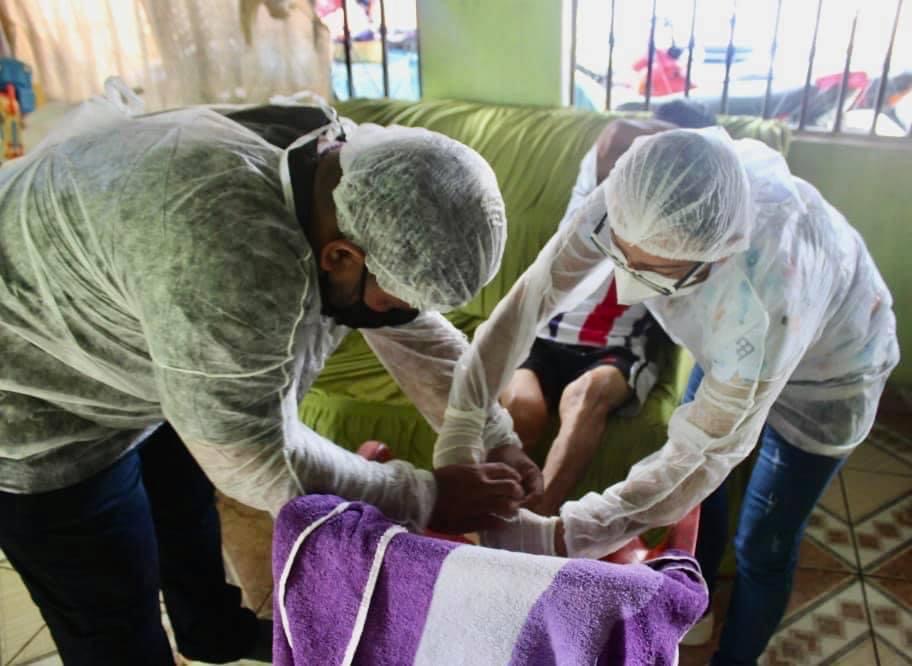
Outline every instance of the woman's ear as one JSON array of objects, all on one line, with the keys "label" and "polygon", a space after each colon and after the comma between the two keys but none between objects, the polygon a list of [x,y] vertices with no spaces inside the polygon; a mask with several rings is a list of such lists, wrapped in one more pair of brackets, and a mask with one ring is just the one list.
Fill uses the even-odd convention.
[{"label": "woman's ear", "polygon": [[363,269],[365,253],[359,247],[344,239],[329,241],[323,247],[320,253],[320,267],[325,271],[336,274],[354,272],[360,273]]}]

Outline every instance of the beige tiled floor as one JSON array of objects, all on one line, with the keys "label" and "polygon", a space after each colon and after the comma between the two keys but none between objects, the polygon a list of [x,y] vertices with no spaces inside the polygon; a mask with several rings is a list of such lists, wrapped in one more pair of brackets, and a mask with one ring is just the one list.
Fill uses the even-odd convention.
[{"label": "beige tiled floor", "polygon": [[[802,548],[795,585],[786,616],[761,663],[767,666],[794,665],[885,666],[912,665],[912,403],[903,411],[880,418],[871,436],[851,457],[814,512]],[[265,618],[272,615],[270,552],[272,526],[269,516],[220,498],[225,553],[230,577],[242,585],[245,603]],[[0,553],[0,666],[27,664],[46,666],[61,664],[48,631],[16,573]],[[713,651],[714,644],[700,648],[681,648],[681,666],[706,665]],[[723,618],[731,581],[722,581],[713,604],[717,618]]]},{"label": "beige tiled floor", "polygon": [[3,557],[0,563],[0,654],[3,664],[25,664],[54,654],[56,650],[41,616],[18,575]]},{"label": "beige tiled floor", "polygon": [[272,576],[271,565],[272,521],[268,514],[250,508],[220,496],[218,502],[222,523],[223,542],[229,576],[240,585],[244,593],[244,602],[248,607],[258,609],[266,605],[271,607]]}]

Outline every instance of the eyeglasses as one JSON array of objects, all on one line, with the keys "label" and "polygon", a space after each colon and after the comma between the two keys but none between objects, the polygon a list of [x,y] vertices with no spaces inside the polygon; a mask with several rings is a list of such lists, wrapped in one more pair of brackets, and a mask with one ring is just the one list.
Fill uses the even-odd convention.
[{"label": "eyeglasses", "polygon": [[607,223],[607,212],[602,218],[592,233],[590,238],[594,245],[619,268],[629,275],[634,279],[660,294],[668,297],[680,289],[695,283],[696,281],[689,282],[693,277],[706,263],[697,261],[684,275],[670,286],[655,281],[630,267],[621,249],[616,247],[611,239],[611,232],[609,228],[608,232],[609,244],[607,244],[599,237]]}]

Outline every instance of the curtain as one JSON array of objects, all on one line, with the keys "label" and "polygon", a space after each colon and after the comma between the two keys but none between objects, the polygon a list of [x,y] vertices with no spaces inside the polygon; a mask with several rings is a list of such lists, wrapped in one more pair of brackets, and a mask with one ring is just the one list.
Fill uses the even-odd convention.
[{"label": "curtain", "polygon": [[329,99],[330,93],[331,43],[328,29],[316,15],[312,0],[159,0],[6,0],[0,20],[7,42],[15,57],[30,64],[48,99],[77,102],[101,91],[105,78],[115,74],[141,93],[148,111],[199,103],[253,103],[265,101],[272,95],[308,90]]}]

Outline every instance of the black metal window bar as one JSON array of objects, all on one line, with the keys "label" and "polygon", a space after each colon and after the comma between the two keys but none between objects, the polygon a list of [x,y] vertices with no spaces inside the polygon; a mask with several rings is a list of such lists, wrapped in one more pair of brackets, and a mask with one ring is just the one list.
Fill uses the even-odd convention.
[{"label": "black metal window bar", "polygon": [[[343,36],[347,91],[349,98],[353,98],[356,92],[354,84],[352,50],[352,37],[350,29],[348,4],[350,0],[344,0],[341,4],[343,15]],[[381,43],[382,88],[384,97],[389,97],[390,93],[389,64],[388,33],[385,0],[379,0],[380,16],[379,30]],[[421,79],[419,66],[418,71],[418,95],[421,96]],[[416,40],[421,38],[416,36]]]},{"label": "black metal window bar", "polygon": [[[877,138],[877,123],[884,110],[884,106],[890,86],[891,63],[904,0],[897,0],[892,25],[880,76],[872,82],[876,87],[876,92],[868,90],[862,93],[873,97],[873,119],[867,134]],[[824,132],[808,128],[808,115],[812,100],[813,85],[812,78],[824,0],[817,0],[816,15],[808,56],[807,71],[801,97],[797,125],[798,132],[813,131],[816,135]],[[843,120],[859,14],[857,9],[852,18],[838,94],[834,123],[830,133],[839,134],[843,132]],[[771,118],[774,70],[784,0],[776,0],[775,18],[769,49],[769,67],[767,71],[765,92],[761,114],[763,118]],[[720,110],[724,115],[728,110],[731,71],[735,55],[735,31],[737,16],[737,0],[733,0],[729,24],[729,37],[725,55],[725,65]],[[643,109],[648,111],[653,103],[652,76],[656,52],[655,38],[657,15],[657,0],[652,0],[647,49],[648,50]],[[610,0],[610,21],[608,41],[608,65],[605,77],[605,110],[611,110],[614,67],[616,0]],[[699,0],[693,0],[691,10],[690,35],[687,46],[687,61],[683,95],[689,98],[691,87],[698,4]],[[573,0],[572,8],[571,63],[574,73],[577,67],[576,58],[578,7],[579,0]],[[570,79],[570,104],[574,104],[575,78],[572,72]],[[905,138],[912,138],[911,124]]]}]

